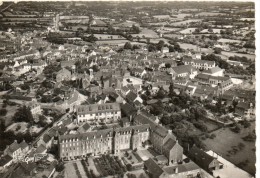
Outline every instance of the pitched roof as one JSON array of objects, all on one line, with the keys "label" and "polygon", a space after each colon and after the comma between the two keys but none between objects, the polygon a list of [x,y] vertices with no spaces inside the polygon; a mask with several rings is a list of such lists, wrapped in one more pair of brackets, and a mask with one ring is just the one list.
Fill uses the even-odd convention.
[{"label": "pitched roof", "polygon": [[122,112],[127,116],[129,116],[135,113],[136,112],[136,108],[129,104],[130,103],[124,103],[126,104],[122,104],[121,107]]},{"label": "pitched roof", "polygon": [[211,156],[202,150],[195,146],[193,146],[190,150],[188,154],[188,157],[191,159],[201,167],[202,167],[202,168],[207,170],[209,167],[209,165],[215,158]]},{"label": "pitched roof", "polygon": [[224,69],[222,69],[217,66],[212,68],[211,68],[207,70],[204,70],[203,73],[209,74],[213,74],[221,71]]},{"label": "pitched roof", "polygon": [[160,177],[160,175],[164,172],[161,167],[159,167],[155,161],[151,158],[148,159],[148,160],[144,162],[144,164],[147,169],[153,176],[154,177]]},{"label": "pitched roof", "polygon": [[137,97],[137,96],[134,92],[130,91],[126,96],[126,99],[131,102],[133,102]]},{"label": "pitched roof", "polygon": [[107,112],[114,111],[118,111],[120,110],[120,106],[119,103],[102,103],[104,104],[99,104],[83,105],[77,106],[77,114],[80,115],[78,114],[91,113],[95,113],[100,112],[98,113]]},{"label": "pitched roof", "polygon": [[18,141],[14,141],[10,146],[9,144],[8,151],[13,152],[14,152],[20,148],[19,144],[16,142]]},{"label": "pitched roof", "polygon": [[42,140],[46,143],[48,143],[51,139],[51,137],[47,134],[44,135]]},{"label": "pitched roof", "polygon": [[[178,165],[173,166],[165,167],[163,169],[166,173],[170,175],[173,174],[177,174],[185,172],[187,172],[199,169],[201,168],[196,164],[193,162],[189,162],[189,163]],[[177,168],[177,172],[176,170]]]},{"label": "pitched roof", "polygon": [[194,60],[189,58],[185,58],[184,60],[183,58],[183,62],[188,62],[189,64],[194,63],[199,64],[203,64],[214,65],[215,63],[215,61],[201,60],[197,60],[199,59]]},{"label": "pitched roof", "polygon": [[164,149],[168,151],[169,151],[173,148],[176,143],[176,141],[171,138],[167,140],[167,141],[163,146]]},{"label": "pitched roof", "polygon": [[196,71],[196,69],[190,65],[181,65],[179,66],[173,67],[172,69],[175,73],[180,74],[187,73],[191,73],[192,71]]},{"label": "pitched roof", "polygon": [[11,157],[12,156],[6,155],[0,158],[0,167],[3,166],[5,166],[7,164],[11,161],[12,161],[13,158]]},{"label": "pitched roof", "polygon": [[250,108],[250,104],[247,102],[239,102],[236,107],[239,108],[245,109],[245,110]]}]

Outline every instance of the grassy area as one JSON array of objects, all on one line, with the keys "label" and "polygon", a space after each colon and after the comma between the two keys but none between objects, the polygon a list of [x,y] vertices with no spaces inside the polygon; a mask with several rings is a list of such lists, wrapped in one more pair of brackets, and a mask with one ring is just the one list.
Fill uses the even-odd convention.
[{"label": "grassy area", "polygon": [[[7,105],[5,109],[7,110],[7,114],[5,116],[1,116],[0,118],[4,120],[5,121],[5,125],[8,126],[12,124],[12,118],[15,113],[19,107],[19,105],[13,106]],[[2,108],[2,105],[4,104],[0,104],[0,108]]]},{"label": "grassy area", "polygon": [[[236,134],[238,133],[231,132],[229,128],[223,128],[213,132],[216,136],[216,138],[203,140],[202,142],[206,145],[207,149],[212,150],[231,162],[237,165],[240,164],[242,165],[241,168],[253,175],[254,174],[256,169],[255,166],[256,159],[255,152],[255,143],[253,142],[247,142],[242,139],[244,137],[255,128],[255,124],[252,124],[250,128],[244,129],[242,129],[241,133]],[[247,162],[245,165],[241,164],[241,162]]]}]

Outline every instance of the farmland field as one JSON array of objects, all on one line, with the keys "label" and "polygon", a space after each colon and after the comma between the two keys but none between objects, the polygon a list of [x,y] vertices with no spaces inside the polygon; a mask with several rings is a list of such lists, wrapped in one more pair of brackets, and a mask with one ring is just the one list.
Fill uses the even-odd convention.
[{"label": "farmland field", "polygon": [[242,41],[241,40],[237,40],[229,39],[222,38],[218,40],[218,42],[225,43],[241,43]]},{"label": "farmland field", "polygon": [[194,32],[196,28],[189,28],[185,29],[179,32],[179,33],[184,34],[190,34]]},{"label": "farmland field", "polygon": [[227,15],[225,13],[221,13],[209,12],[201,12],[195,15],[198,16],[214,16]]},{"label": "farmland field", "polygon": [[143,28],[139,34],[134,34],[132,35],[134,38],[138,36],[141,38],[143,38],[143,36],[146,38],[159,38],[158,34],[152,30],[150,29],[144,28],[144,30]]},{"label": "farmland field", "polygon": [[195,51],[200,51],[200,49],[201,49],[201,52],[210,53],[214,52],[213,51],[212,49],[208,48],[200,48],[199,49],[197,45],[195,45],[187,43],[179,43],[180,47],[184,49],[193,49]]},{"label": "farmland field", "polygon": [[248,58],[249,59],[253,61],[255,60],[255,55],[249,54],[245,54],[232,52],[222,51],[221,54],[228,57],[232,56],[236,56],[243,57],[243,56]]},{"label": "farmland field", "polygon": [[177,22],[172,23],[169,25],[176,26],[185,25],[190,23],[193,22],[200,22],[203,20],[201,19],[190,19],[192,20],[188,20]]}]

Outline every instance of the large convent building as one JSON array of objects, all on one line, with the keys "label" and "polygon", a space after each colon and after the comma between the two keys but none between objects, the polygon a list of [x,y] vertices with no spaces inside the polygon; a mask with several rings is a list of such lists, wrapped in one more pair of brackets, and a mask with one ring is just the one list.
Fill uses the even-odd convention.
[{"label": "large convent building", "polygon": [[169,165],[182,161],[183,149],[178,143],[176,138],[173,133],[155,122],[146,115],[142,113],[138,113],[134,120],[135,125],[126,127],[116,128],[107,129],[94,131],[78,134],[73,134],[63,135],[59,137],[59,155],[61,159],[73,159],[83,157],[87,155],[95,155],[93,156],[104,154],[119,154],[122,150],[132,149],[132,150],[141,148],[145,143],[150,143],[157,152],[164,155],[169,161]]}]

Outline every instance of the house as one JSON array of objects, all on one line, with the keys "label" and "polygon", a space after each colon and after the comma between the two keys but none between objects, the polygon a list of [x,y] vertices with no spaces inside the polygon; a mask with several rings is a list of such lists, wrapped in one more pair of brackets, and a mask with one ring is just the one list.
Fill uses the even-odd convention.
[{"label": "house", "polygon": [[206,171],[210,173],[212,173],[213,170],[217,170],[223,168],[223,164],[220,162],[214,157],[209,155],[205,152],[194,145],[189,151],[187,156],[193,161],[200,167]]},{"label": "house", "polygon": [[66,68],[62,68],[61,70],[57,72],[56,78],[56,82],[60,82],[64,80],[71,80],[72,76],[71,72],[67,69]]},{"label": "house", "polygon": [[178,140],[176,140],[176,141],[171,138],[169,138],[165,143],[163,146],[163,153],[167,158],[171,158],[168,161],[168,165],[172,165],[177,163],[181,163],[183,159],[183,150],[182,146],[179,145]]},{"label": "house", "polygon": [[169,53],[169,48],[167,47],[163,47],[161,50],[162,53]]},{"label": "house", "polygon": [[7,155],[11,156],[14,159],[19,159],[25,156],[25,155],[29,149],[29,145],[24,141],[22,141],[22,142],[18,144],[16,140],[10,145],[8,146],[7,147],[4,151],[4,154]]},{"label": "house", "polygon": [[48,149],[51,148],[53,139],[53,137],[52,137],[47,133],[42,136],[41,137],[37,143],[38,148],[41,144],[42,145],[44,146]]},{"label": "house", "polygon": [[28,105],[28,107],[29,107],[32,114],[33,115],[41,114],[42,109],[41,111],[41,105],[39,103],[32,101],[34,102],[30,102]]},{"label": "house", "polygon": [[13,161],[13,158],[9,155],[3,155],[0,159],[0,171],[1,171],[11,165]]},{"label": "house", "polygon": [[211,68],[215,67],[215,61],[201,60],[197,60],[199,59],[194,60],[190,58],[184,58],[183,61],[184,64],[187,65],[191,65],[197,69],[202,69],[207,70]]},{"label": "house", "polygon": [[147,73],[145,69],[138,68],[134,68],[132,69],[131,70],[131,74],[137,77],[140,77],[141,78]]},{"label": "house", "polygon": [[242,116],[249,117],[254,117],[255,115],[255,108],[252,103],[246,102],[239,102],[235,108],[235,114],[244,117]]}]

